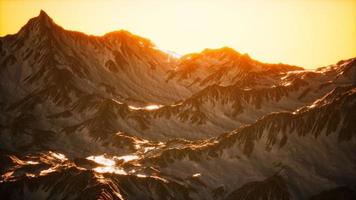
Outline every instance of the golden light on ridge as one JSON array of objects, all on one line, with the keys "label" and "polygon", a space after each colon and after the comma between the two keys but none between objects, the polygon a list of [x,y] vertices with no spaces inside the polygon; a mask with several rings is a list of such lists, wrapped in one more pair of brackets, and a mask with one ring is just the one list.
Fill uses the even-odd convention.
[{"label": "golden light on ridge", "polygon": [[151,39],[157,46],[183,54],[200,51],[205,48],[218,48],[224,46],[229,46],[243,53],[247,53],[259,60],[266,62],[281,62],[298,65],[308,68],[313,68],[334,63],[340,60],[356,56],[356,0],[276,0],[266,1],[198,0],[194,1],[186,0],[175,1],[171,0],[108,0],[104,1],[96,0],[87,1],[81,0],[68,0],[64,1],[50,0],[0,0],[0,36],[15,33],[26,23],[28,19],[37,15],[41,9],[45,10],[57,23],[67,29],[76,30],[90,34],[101,35],[117,29],[125,29],[135,34]]}]

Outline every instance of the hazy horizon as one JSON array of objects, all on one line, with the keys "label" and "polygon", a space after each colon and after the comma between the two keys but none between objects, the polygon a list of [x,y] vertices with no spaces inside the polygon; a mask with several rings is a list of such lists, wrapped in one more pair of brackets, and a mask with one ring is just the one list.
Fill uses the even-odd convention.
[{"label": "hazy horizon", "polygon": [[95,35],[102,35],[108,32],[122,29],[149,39],[159,47],[183,55],[188,53],[199,52],[207,48],[213,49],[228,46],[239,52],[248,54],[252,57],[263,62],[274,63],[285,63],[311,69],[335,63],[340,60],[356,56],[356,1],[290,1],[281,1],[275,0],[267,2],[255,1],[248,3],[227,0],[221,1],[199,1],[139,1],[91,1],[85,3],[81,0],[73,1],[28,1],[18,0],[14,1],[0,0],[0,36],[16,33],[29,19],[38,15],[41,9],[54,19],[56,23],[68,30],[73,30]]}]

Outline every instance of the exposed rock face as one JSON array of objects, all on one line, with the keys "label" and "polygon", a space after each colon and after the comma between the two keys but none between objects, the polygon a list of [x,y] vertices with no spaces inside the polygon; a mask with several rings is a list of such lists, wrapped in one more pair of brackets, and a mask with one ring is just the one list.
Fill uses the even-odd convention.
[{"label": "exposed rock face", "polygon": [[290,199],[290,195],[288,191],[288,188],[282,177],[275,175],[263,181],[259,181],[247,183],[247,184],[229,194],[225,199],[226,200],[250,200],[269,199],[278,200],[276,199],[286,200]]},{"label": "exposed rock face", "polygon": [[0,196],[10,199],[242,199],[354,199],[356,179],[356,81],[356,58],[344,60],[336,64],[314,70],[309,70],[284,64],[268,64],[260,62],[227,47],[183,56],[178,58],[157,49],[151,41],[124,31],[116,31],[99,37],[66,30],[56,24],[43,10],[38,17],[31,19],[17,34],[0,37]]}]

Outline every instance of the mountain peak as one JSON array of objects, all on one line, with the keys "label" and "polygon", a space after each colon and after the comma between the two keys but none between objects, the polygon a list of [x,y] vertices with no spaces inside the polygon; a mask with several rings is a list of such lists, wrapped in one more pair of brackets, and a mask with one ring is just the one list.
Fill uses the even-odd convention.
[{"label": "mountain peak", "polygon": [[41,10],[39,15],[36,17],[32,19],[36,19],[36,20],[39,24],[47,26],[47,27],[55,24],[52,18],[43,10]]},{"label": "mountain peak", "polygon": [[209,54],[227,54],[236,55],[240,55],[240,53],[235,50],[234,49],[230,47],[225,46],[220,48],[214,49],[208,49],[210,48],[204,49],[202,53]]},{"label": "mountain peak", "polygon": [[47,13],[43,10],[41,8],[40,13],[38,16],[40,18],[50,18]]},{"label": "mountain peak", "polygon": [[38,16],[35,17],[29,20],[27,24],[21,29],[21,32],[25,31],[25,32],[38,30],[42,31],[48,29],[52,29],[56,26],[57,26],[51,17],[43,10],[41,10]]}]

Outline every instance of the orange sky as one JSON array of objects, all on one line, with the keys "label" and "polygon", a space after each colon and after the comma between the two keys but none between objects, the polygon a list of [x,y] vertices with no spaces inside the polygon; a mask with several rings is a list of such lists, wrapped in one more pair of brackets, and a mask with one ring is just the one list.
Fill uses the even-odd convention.
[{"label": "orange sky", "polygon": [[174,51],[181,54],[200,51],[206,48],[218,48],[224,46],[229,46],[240,52],[249,54],[260,61],[269,62],[280,62],[298,65],[308,68],[314,68],[334,63],[340,60],[356,56],[356,0],[251,0],[247,1],[227,0],[85,0],[0,0],[0,36],[15,33],[26,23],[28,19],[37,15],[41,9],[45,10],[56,22],[65,28],[84,32],[90,34],[100,35],[118,29],[125,29],[133,33],[150,39],[161,48]]}]

